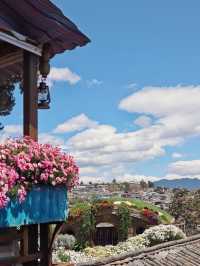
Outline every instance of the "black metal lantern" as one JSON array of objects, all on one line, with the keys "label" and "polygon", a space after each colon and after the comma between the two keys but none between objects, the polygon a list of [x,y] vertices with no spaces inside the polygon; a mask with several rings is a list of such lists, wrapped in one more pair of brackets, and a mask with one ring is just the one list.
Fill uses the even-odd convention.
[{"label": "black metal lantern", "polygon": [[38,109],[49,109],[50,107],[49,105],[51,100],[50,98],[50,94],[49,87],[46,83],[46,79],[44,78],[43,77],[40,83],[39,82],[38,93]]},{"label": "black metal lantern", "polygon": [[42,76],[41,81],[39,84],[38,91],[38,109],[49,109],[50,107],[49,105],[51,100],[50,98],[50,94],[49,87],[46,83],[46,79],[50,71],[50,67],[49,60],[50,56],[49,52],[50,46],[47,44],[45,44],[43,48],[42,57],[40,58],[39,69],[41,76]]}]

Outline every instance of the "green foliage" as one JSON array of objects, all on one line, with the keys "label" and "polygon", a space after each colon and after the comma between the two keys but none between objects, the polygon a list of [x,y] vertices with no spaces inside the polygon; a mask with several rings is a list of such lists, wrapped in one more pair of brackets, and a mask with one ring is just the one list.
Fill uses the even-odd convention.
[{"label": "green foliage", "polygon": [[9,115],[13,108],[15,104],[14,91],[15,87],[14,84],[10,84],[10,85],[1,86],[0,89],[0,116],[2,116]]},{"label": "green foliage", "polygon": [[130,225],[131,220],[130,217],[130,211],[128,207],[124,204],[121,204],[118,209],[118,214],[120,223],[119,224],[119,239],[122,241],[126,240],[128,236],[128,229]]},{"label": "green foliage", "polygon": [[179,190],[175,190],[173,196],[172,201],[169,208],[170,213],[173,215],[176,220],[184,220],[187,222],[185,223],[190,223],[190,218],[191,214],[190,210],[192,210],[193,206],[193,202],[191,197],[189,196],[190,194],[190,192],[184,189],[177,189]]},{"label": "green foliage", "polygon": [[[152,204],[146,202],[138,199],[134,199],[117,197],[113,197],[105,200],[112,205],[115,201],[119,201],[123,202],[128,201],[132,203],[135,209],[140,210],[144,209],[146,207],[153,211],[156,211],[160,213],[161,214],[160,221],[167,224],[171,222],[173,218],[169,213]],[[70,209],[70,215],[75,216],[77,215],[74,215],[78,212],[85,213],[86,210],[91,208],[91,205],[95,205],[97,202],[101,202],[101,201],[94,198],[92,202],[83,202],[77,201]]]},{"label": "green foliage", "polygon": [[60,252],[59,250],[57,255],[61,262],[69,262],[71,260],[69,255],[64,253],[61,249]]},{"label": "green foliage", "polygon": [[79,252],[77,251],[82,251],[83,250],[89,246],[89,243],[87,241],[83,241],[77,240],[73,248],[73,250]]},{"label": "green foliage", "polygon": [[148,186],[148,184],[143,180],[141,180],[140,183],[140,185],[142,189],[146,189]]},{"label": "green foliage", "polygon": [[125,201],[123,202],[127,201],[131,202],[134,206],[135,209],[141,210],[145,208],[146,207],[151,210],[159,212],[161,214],[160,221],[163,223],[171,223],[171,222],[173,218],[169,213],[152,204],[146,202],[138,199],[133,199],[117,197],[114,197],[106,200],[112,203],[116,201]]},{"label": "green foliage", "polygon": [[124,182],[124,192],[129,192],[130,188],[130,183],[126,182]]},{"label": "green foliage", "polygon": [[154,188],[154,183],[150,181],[148,181],[148,187],[150,188]]},{"label": "green foliage", "polygon": [[151,210],[159,212],[160,214],[159,218],[161,222],[167,224],[171,222],[172,218],[168,213],[155,206],[140,200],[135,199],[121,198],[111,198],[104,200],[100,200],[94,197],[92,202],[83,202],[77,201],[70,209],[70,218],[79,222],[79,231],[77,235],[77,240],[74,249],[78,251],[83,249],[89,245],[91,240],[91,236],[95,229],[95,216],[98,209],[107,208],[113,208],[115,202],[120,200],[121,204],[117,206],[117,208],[119,219],[119,237],[121,241],[125,240],[128,235],[128,229],[131,221],[130,214],[134,209],[141,210],[147,207]]},{"label": "green foliage", "polygon": [[191,226],[199,223],[200,217],[200,211],[199,213],[200,205],[200,190],[192,191],[188,191],[184,189],[177,189],[173,191],[174,193],[172,200],[172,202],[170,205],[169,211],[175,218],[178,222],[185,222],[186,226],[192,227]]},{"label": "green foliage", "polygon": [[91,204],[88,202],[83,202],[77,201],[77,203],[76,201],[70,209],[70,216],[73,217],[79,217],[83,215],[81,214],[87,213],[91,208]]},{"label": "green foliage", "polygon": [[77,217],[78,214],[80,224],[79,231],[77,235],[77,240],[75,244],[74,249],[77,251],[81,250],[85,248],[89,245],[88,240],[89,239],[91,238],[91,234],[95,229],[95,218],[93,209],[91,204],[87,203],[82,203],[78,202],[70,211],[70,215]]}]

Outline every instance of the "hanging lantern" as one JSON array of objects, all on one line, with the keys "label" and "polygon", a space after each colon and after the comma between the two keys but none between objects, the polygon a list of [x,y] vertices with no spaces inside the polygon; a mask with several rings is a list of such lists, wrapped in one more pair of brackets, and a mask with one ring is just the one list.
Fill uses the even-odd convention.
[{"label": "hanging lantern", "polygon": [[41,82],[39,83],[38,90],[38,109],[49,109],[50,107],[49,105],[51,100],[50,98],[50,94],[49,87],[46,83],[46,79],[50,71],[50,66],[49,61],[50,55],[49,51],[50,47],[48,44],[44,44],[42,55],[40,59],[39,69],[41,76]]},{"label": "hanging lantern", "polygon": [[46,79],[44,78],[43,77],[40,83],[39,82],[38,93],[38,108],[41,109],[47,109],[51,108],[49,106],[51,99],[50,101],[50,96],[49,87],[46,83]]}]

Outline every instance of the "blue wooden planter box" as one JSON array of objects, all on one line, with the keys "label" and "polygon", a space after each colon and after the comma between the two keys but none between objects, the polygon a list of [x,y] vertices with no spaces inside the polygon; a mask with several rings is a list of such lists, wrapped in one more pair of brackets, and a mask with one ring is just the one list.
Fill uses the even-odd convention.
[{"label": "blue wooden planter box", "polygon": [[66,187],[58,186],[57,187],[47,186],[37,186],[33,187],[31,191],[27,195],[26,200],[20,204],[18,200],[14,199],[10,201],[6,208],[0,209],[0,228],[7,227],[17,227],[17,226],[34,224],[45,223],[57,222],[66,220],[68,215],[68,210],[67,191]]}]

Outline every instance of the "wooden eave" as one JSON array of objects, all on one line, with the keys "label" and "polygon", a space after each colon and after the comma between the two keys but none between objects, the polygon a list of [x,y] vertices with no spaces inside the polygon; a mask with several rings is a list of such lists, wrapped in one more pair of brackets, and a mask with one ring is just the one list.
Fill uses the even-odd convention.
[{"label": "wooden eave", "polygon": [[[27,39],[27,37],[23,36],[23,35],[13,31],[13,36],[12,36],[9,34],[2,31],[0,31],[0,40],[6,42],[24,50],[28,51],[39,56],[41,56],[42,52],[42,50],[41,48],[26,41]],[[16,37],[14,36],[18,36],[18,38]]]},{"label": "wooden eave", "polygon": [[[0,75],[0,85],[5,84],[14,77],[23,75],[23,60],[22,51],[26,51],[41,57],[43,47],[48,44],[49,48],[49,54],[50,58],[54,57],[56,54],[79,47],[84,46],[91,41],[80,31],[75,24],[65,17],[61,10],[56,7],[50,0],[42,0],[38,1],[32,0],[20,0],[20,4],[12,0],[1,0],[0,3]],[[6,50],[1,50],[1,43],[6,43],[9,48],[12,46],[16,48],[10,51],[4,52]]]}]

